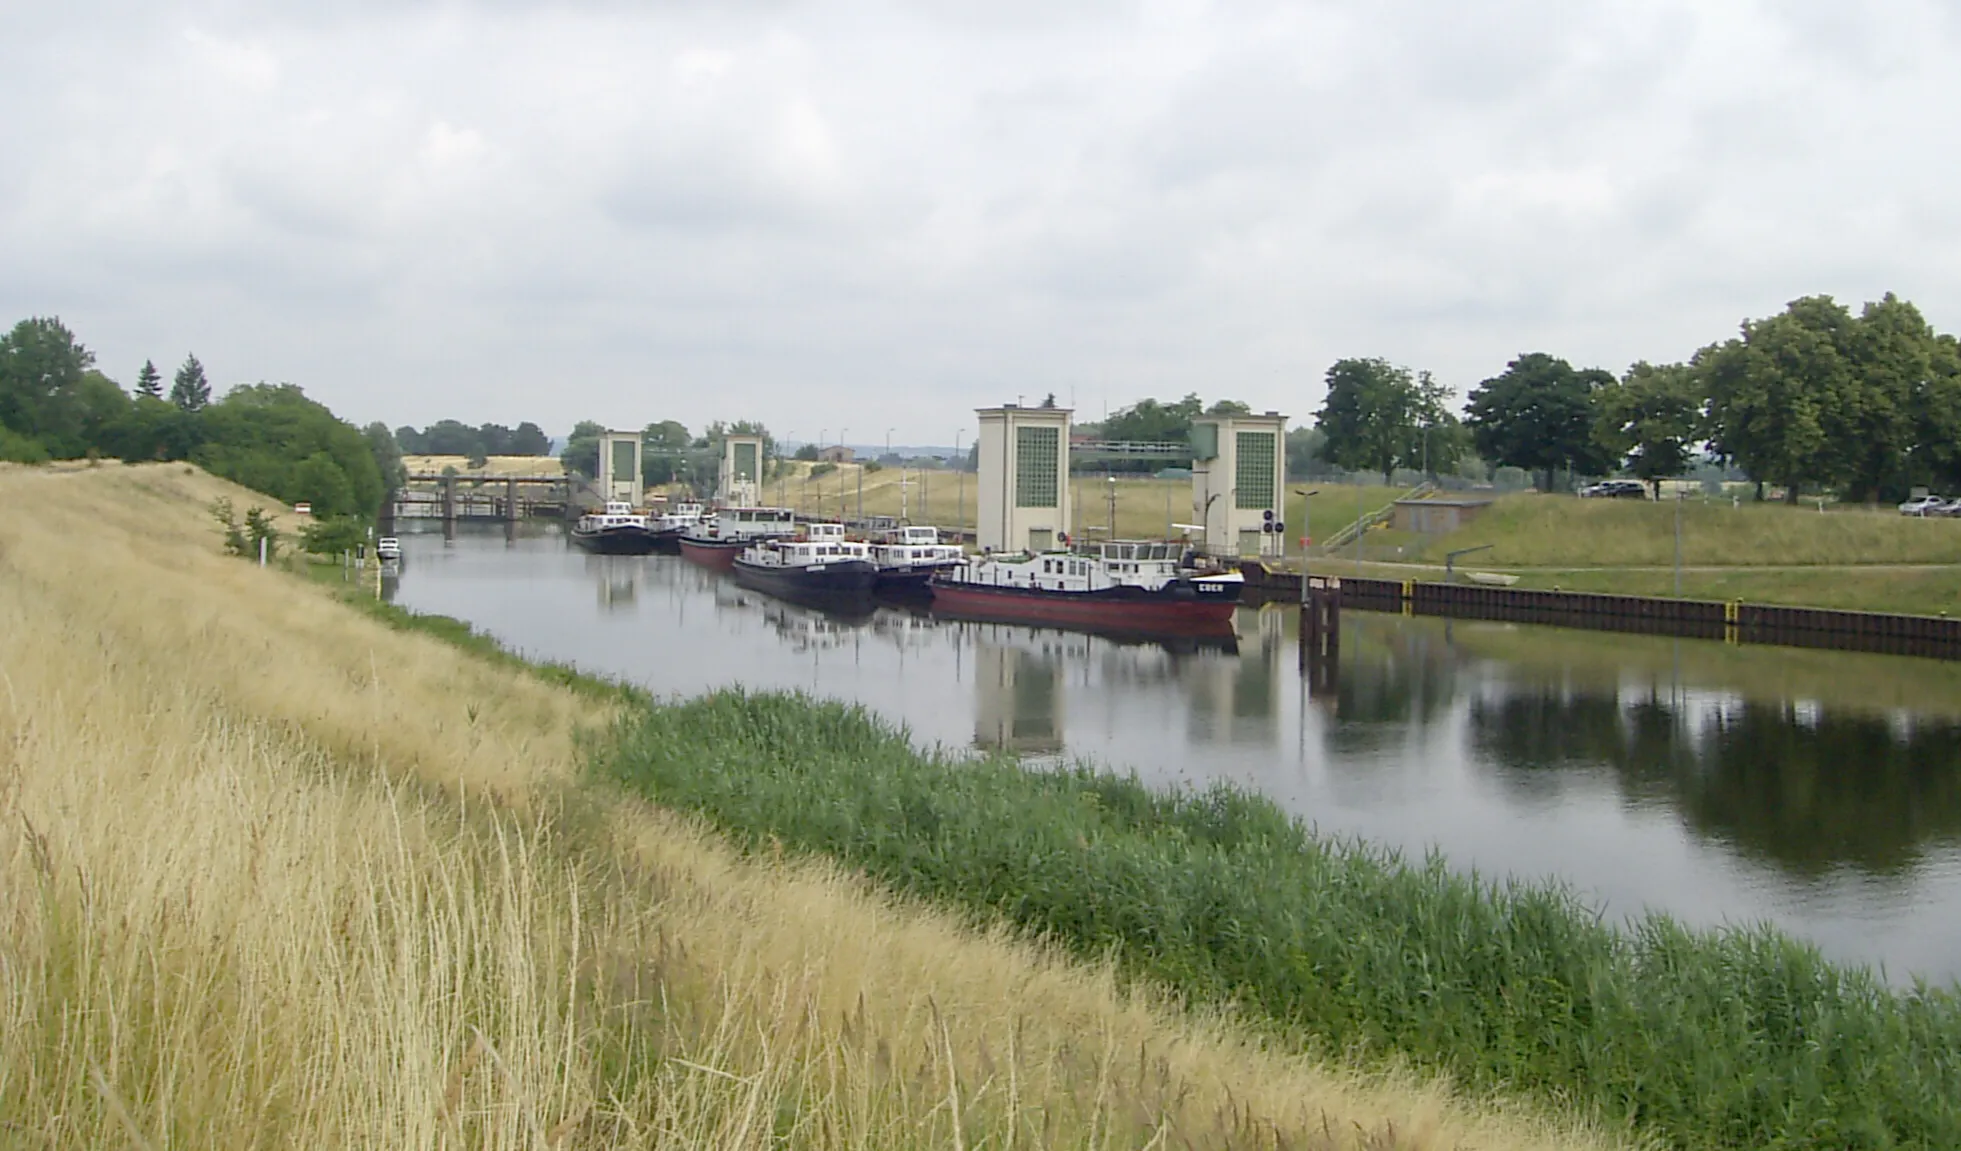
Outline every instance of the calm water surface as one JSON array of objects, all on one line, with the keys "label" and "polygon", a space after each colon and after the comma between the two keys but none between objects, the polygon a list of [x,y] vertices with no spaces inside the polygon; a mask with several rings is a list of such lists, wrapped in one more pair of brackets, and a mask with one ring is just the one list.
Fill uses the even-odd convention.
[{"label": "calm water surface", "polygon": [[406,535],[402,576],[387,591],[402,606],[462,617],[527,654],[629,679],[660,693],[692,694],[721,685],[800,690],[859,702],[909,729],[916,741],[1096,761],[1166,785],[1227,780],[1263,793],[1322,829],[1420,853],[1439,849],[1453,866],[1494,876],[1561,877],[1616,916],[1654,907],[1698,924],[1774,921],[1838,958],[1883,965],[1891,979],[1961,977],[1961,668],[1938,662],[1347,612],[1336,684],[1313,694],[1297,671],[1294,613],[1282,607],[1240,609],[1233,641],[1138,644],[1049,629],[946,621],[892,607],[846,619],[769,599],[676,557],[593,557],[573,549],[555,529],[527,528],[513,541],[501,534]]}]

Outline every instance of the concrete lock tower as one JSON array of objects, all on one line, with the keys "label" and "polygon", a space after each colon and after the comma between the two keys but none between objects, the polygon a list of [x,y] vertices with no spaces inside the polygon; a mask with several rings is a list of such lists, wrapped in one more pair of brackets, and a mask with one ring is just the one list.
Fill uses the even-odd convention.
[{"label": "concrete lock tower", "polygon": [[1272,410],[1262,415],[1223,415],[1195,417],[1192,425],[1194,521],[1205,526],[1205,550],[1219,556],[1258,557],[1284,555],[1284,440],[1286,417]]},{"label": "concrete lock tower", "polygon": [[993,551],[1043,551],[1055,549],[1072,530],[1068,495],[1071,410],[1062,408],[1029,408],[1007,405],[979,410],[977,544]]},{"label": "concrete lock tower", "polygon": [[718,475],[717,494],[726,506],[756,506],[764,477],[765,443],[763,436],[746,434],[730,434],[725,437]]},{"label": "concrete lock tower", "polygon": [[644,494],[641,432],[609,430],[599,436],[599,483],[606,500],[623,500],[636,507],[642,506]]}]

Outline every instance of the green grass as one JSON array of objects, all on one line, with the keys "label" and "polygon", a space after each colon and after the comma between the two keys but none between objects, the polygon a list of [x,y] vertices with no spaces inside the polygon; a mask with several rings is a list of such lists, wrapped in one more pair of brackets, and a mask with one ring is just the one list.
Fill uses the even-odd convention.
[{"label": "green grass", "polygon": [[1008,921],[1090,955],[1115,950],[1126,972],[1162,982],[1197,1002],[1234,1003],[1301,1043],[1370,1060],[1404,1058],[1478,1089],[1527,1092],[1651,1132],[1678,1147],[1951,1148],[1961,1145],[1961,1006],[1952,990],[1891,991],[1866,970],[1831,966],[1814,949],[1766,927],[1696,932],[1657,915],[1617,928],[1561,885],[1487,882],[1453,873],[1436,857],[1417,864],[1360,844],[1320,840],[1267,801],[1223,788],[1196,794],[1157,794],[1132,779],[1082,769],[1031,774],[1012,760],[925,752],[859,708],[790,696],[721,692],[693,702],[638,707],[597,754],[594,770],[673,806],[699,812],[740,841],[828,853],[902,891]]},{"label": "green grass", "polygon": [[[1892,511],[1845,507],[1819,512],[1815,505],[1731,504],[1692,498],[1681,504],[1683,563],[1692,566],[1863,565],[1886,564],[1961,564],[1961,520],[1903,517]],[[1490,544],[1492,549],[1474,557],[1478,565],[1499,568],[1668,566],[1674,562],[1675,506],[1669,501],[1585,500],[1567,496],[1522,493],[1503,497],[1468,526],[1431,542],[1425,555],[1438,563],[1446,550]]]}]

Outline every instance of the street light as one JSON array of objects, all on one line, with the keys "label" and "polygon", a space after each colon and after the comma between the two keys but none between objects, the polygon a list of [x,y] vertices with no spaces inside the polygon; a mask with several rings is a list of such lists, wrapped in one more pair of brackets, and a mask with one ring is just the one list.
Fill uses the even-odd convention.
[{"label": "street light", "polygon": [[841,466],[843,459],[843,448],[848,431],[848,427],[841,427],[837,446],[840,449],[837,454],[839,483],[838,488],[838,520],[842,522],[845,518],[845,507],[843,481],[844,477]]},{"label": "street light", "polygon": [[[1303,605],[1307,602],[1308,576],[1308,557],[1311,544],[1311,520],[1309,510],[1309,498],[1319,493],[1319,489],[1306,490],[1295,489],[1293,493],[1303,498],[1303,515],[1302,520],[1303,540],[1300,588],[1300,601]],[[1281,545],[1284,553],[1284,535]]]},{"label": "street light", "polygon": [[960,452],[961,441],[964,434],[964,429],[956,430],[954,459],[953,464],[956,471],[957,487],[956,521],[955,529],[964,533],[964,458]]}]

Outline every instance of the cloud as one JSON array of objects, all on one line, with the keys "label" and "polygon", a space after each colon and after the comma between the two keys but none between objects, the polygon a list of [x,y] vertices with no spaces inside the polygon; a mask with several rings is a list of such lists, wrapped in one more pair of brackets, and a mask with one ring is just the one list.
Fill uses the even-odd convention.
[{"label": "cloud", "polygon": [[458,2],[319,6],[83,0],[26,12],[0,51],[0,96],[38,113],[0,123],[0,242],[10,254],[0,304],[14,316],[60,312],[120,376],[195,349],[222,381],[290,379],[358,419],[639,423],[760,417],[807,434],[861,408],[901,439],[949,441],[977,405],[1052,390],[1089,408],[1193,391],[1311,415],[1329,361],[1373,354],[1433,371],[1461,393],[1525,348],[1610,367],[1677,358],[1804,293],[1861,299],[1899,290],[1948,331],[1961,326],[1961,230],[1949,208],[1961,161],[1937,141],[1961,80],[1947,64],[1961,25],[1932,0],[1875,13],[1836,5],[1524,0],[1477,6],[1398,0],[1372,6],[1146,0],[1084,4]]}]

